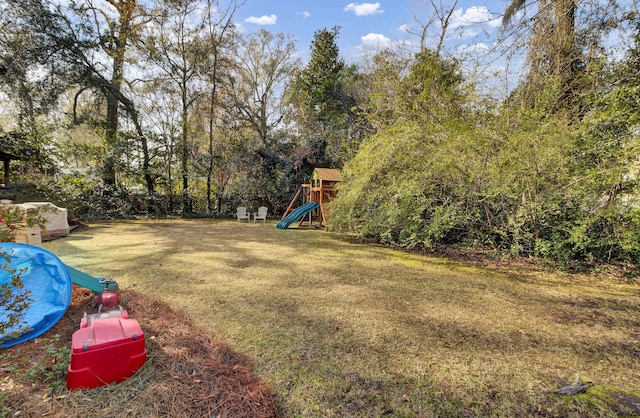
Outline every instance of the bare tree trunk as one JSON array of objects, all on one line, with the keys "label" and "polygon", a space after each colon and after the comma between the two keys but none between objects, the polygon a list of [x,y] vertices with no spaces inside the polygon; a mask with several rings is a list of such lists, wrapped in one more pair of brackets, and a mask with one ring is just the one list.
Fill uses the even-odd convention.
[{"label": "bare tree trunk", "polygon": [[151,195],[155,193],[155,183],[152,175],[150,171],[150,157],[148,149],[148,142],[140,123],[137,111],[133,102],[111,83],[105,79],[99,74],[94,72],[88,79],[90,84],[101,90],[103,90],[114,97],[118,103],[122,104],[131,118],[142,147],[143,155],[143,171],[148,193]]},{"label": "bare tree trunk", "polygon": [[[533,96],[537,94],[548,80],[555,78],[559,84],[561,95],[557,100],[564,103],[570,99],[572,85],[575,75],[573,68],[573,62],[577,59],[575,25],[577,0],[538,0],[538,10],[533,19],[533,29],[529,44],[529,52],[527,58],[527,63],[529,71],[526,87],[523,91],[525,95],[525,102],[531,105]],[[512,16],[519,8],[524,7],[524,3],[520,0],[513,0],[504,15]]]},{"label": "bare tree trunk", "polygon": [[[125,0],[121,1],[109,1],[119,12],[118,30],[117,35],[113,41],[113,44],[105,43],[103,47],[106,53],[113,58],[111,84],[116,91],[121,92],[124,69],[125,56],[131,31],[133,17],[132,12],[135,8],[136,0]],[[117,134],[119,127],[119,103],[117,97],[108,91],[106,93],[107,108],[105,136],[108,144],[111,148],[104,164],[103,180],[106,185],[116,186],[116,157],[113,151],[113,147],[117,142]],[[109,28],[113,30],[116,28]]]},{"label": "bare tree trunk", "polygon": [[214,165],[214,151],[213,147],[214,141],[214,134],[213,132],[214,128],[216,89],[217,83],[216,84],[217,63],[217,53],[215,53],[212,77],[214,81],[211,92],[210,101],[209,126],[209,134],[208,155],[209,159],[207,169],[207,186],[206,184],[207,203],[208,211],[213,212],[213,204],[211,196],[213,171]]},{"label": "bare tree trunk", "polygon": [[183,213],[190,213],[192,210],[188,187],[189,183],[188,177],[189,171],[189,155],[188,132],[188,106],[187,89],[186,85],[182,85],[182,104],[181,127],[182,131],[181,134],[181,138],[182,153],[181,151],[182,160],[181,164],[182,170],[182,184],[183,188],[182,192],[183,202]]}]

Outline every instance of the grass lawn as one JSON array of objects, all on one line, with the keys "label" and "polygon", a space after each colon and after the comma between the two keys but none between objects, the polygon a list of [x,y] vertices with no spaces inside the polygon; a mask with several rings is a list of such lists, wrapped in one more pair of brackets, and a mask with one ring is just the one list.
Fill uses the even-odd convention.
[{"label": "grass lawn", "polygon": [[[131,288],[185,311],[195,323],[254,359],[255,372],[271,385],[288,416],[312,417],[437,416],[616,416],[625,414],[624,405],[610,406],[606,403],[624,395],[630,408],[640,395],[640,286],[606,279],[533,270],[499,271],[444,259],[424,257],[381,247],[350,242],[337,235],[315,230],[277,230],[274,223],[241,223],[224,220],[179,220],[100,222],[62,239],[46,242],[43,247],[59,255],[64,262],[91,274],[116,279],[121,288]],[[584,395],[561,397],[553,393],[574,380],[596,382]]]}]

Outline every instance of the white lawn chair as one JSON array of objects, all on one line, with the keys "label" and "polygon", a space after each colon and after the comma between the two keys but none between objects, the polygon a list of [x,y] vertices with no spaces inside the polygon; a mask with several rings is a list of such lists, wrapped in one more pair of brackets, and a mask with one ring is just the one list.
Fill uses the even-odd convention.
[{"label": "white lawn chair", "polygon": [[251,214],[247,213],[246,207],[237,207],[237,214],[236,212],[238,222],[245,219],[248,221],[250,220],[250,215]]},{"label": "white lawn chair", "polygon": [[266,221],[267,216],[268,208],[263,206],[258,208],[258,212],[255,212],[254,215],[254,222],[256,222],[258,220],[263,220],[263,222],[267,222]]}]

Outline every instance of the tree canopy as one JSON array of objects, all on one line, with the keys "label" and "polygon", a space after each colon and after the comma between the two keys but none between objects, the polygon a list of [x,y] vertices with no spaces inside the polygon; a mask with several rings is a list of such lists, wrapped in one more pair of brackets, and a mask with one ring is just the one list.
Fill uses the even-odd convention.
[{"label": "tree canopy", "polygon": [[[504,10],[503,30],[494,44],[505,48],[504,57],[518,57],[525,63],[519,83],[503,95],[477,77],[479,63],[445,46],[456,27],[452,23],[455,5],[425,0],[414,16],[420,27],[410,49],[405,42],[347,63],[338,47],[340,27],[318,29],[309,48],[309,62],[301,62],[293,37],[264,30],[248,33],[236,30],[234,16],[243,1],[158,1],[152,4],[126,0],[89,1],[3,0],[0,4],[0,92],[7,104],[0,114],[0,140],[17,142],[31,157],[10,164],[23,188],[13,190],[14,197],[40,193],[84,217],[196,212],[220,216],[235,211],[235,206],[268,206],[271,213],[283,212],[300,183],[317,167],[341,168],[345,179],[330,209],[330,228],[413,249],[445,245],[481,247],[513,255],[537,256],[570,262],[640,263],[640,29],[637,9],[629,2],[600,2],[588,0],[511,1]],[[615,50],[607,47],[614,35],[620,41]]]}]

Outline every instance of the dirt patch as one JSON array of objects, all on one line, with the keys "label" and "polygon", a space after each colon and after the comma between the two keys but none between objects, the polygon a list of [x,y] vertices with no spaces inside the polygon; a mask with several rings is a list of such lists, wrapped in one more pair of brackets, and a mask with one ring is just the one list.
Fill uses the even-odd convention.
[{"label": "dirt patch", "polygon": [[640,416],[640,398],[628,394],[622,393],[618,393],[613,395],[613,397],[618,407],[618,411],[621,416]]},{"label": "dirt patch", "polygon": [[192,325],[183,313],[174,311],[165,304],[130,290],[121,291],[120,296],[131,318],[138,320],[146,336],[147,362],[134,376],[120,383],[92,390],[66,391],[63,371],[65,366],[60,354],[66,355],[71,344],[71,337],[84,313],[92,311],[90,304],[92,293],[86,289],[75,287],[70,308],[56,326],[40,338],[0,351],[0,388],[5,396],[0,408],[0,417],[7,413],[26,417],[37,416],[77,416],[110,417],[137,416],[158,417],[162,416],[273,417],[282,415],[269,387],[253,374],[251,361],[245,356],[235,351],[227,344],[213,340],[207,332]]}]

